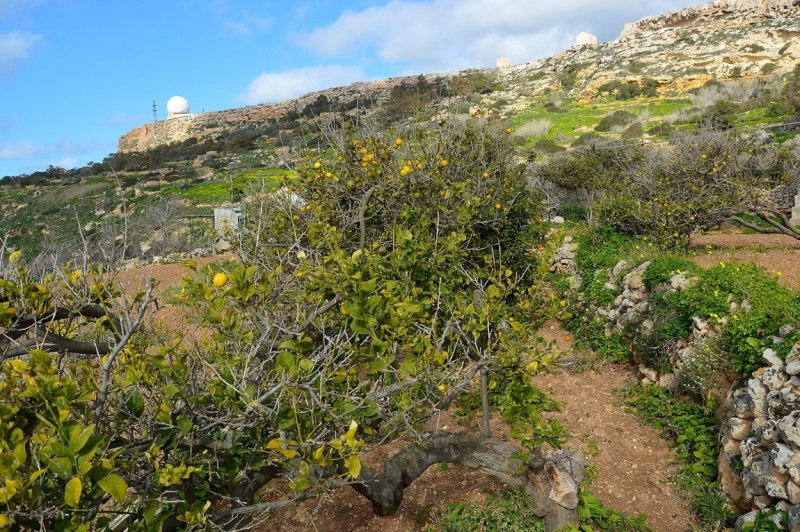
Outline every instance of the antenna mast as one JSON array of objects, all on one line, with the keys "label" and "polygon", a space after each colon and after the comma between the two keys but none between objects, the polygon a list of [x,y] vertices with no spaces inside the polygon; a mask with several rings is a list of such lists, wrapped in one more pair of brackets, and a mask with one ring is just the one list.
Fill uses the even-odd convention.
[{"label": "antenna mast", "polygon": [[153,122],[156,122],[157,120],[157,113],[156,102],[154,99],[153,104]]}]

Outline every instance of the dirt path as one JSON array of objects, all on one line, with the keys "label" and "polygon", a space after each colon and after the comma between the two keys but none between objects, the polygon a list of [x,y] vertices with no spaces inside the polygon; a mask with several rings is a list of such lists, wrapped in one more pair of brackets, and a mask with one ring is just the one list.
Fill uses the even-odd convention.
[{"label": "dirt path", "polygon": [[[741,262],[751,262],[759,265],[767,272],[776,276],[781,284],[793,289],[800,289],[800,240],[783,235],[746,234],[738,233],[711,233],[695,237],[691,243],[697,255],[690,260],[707,269],[717,264],[721,261],[730,262],[734,260]],[[709,251],[705,246],[713,246]]]},{"label": "dirt path", "polygon": [[[675,453],[654,428],[642,425],[632,414],[627,413],[621,399],[614,392],[625,387],[634,377],[631,367],[600,362],[592,355],[578,355],[566,350],[559,367],[548,374],[534,377],[533,383],[563,405],[561,412],[544,414],[559,420],[572,436],[565,446],[583,451],[587,462],[596,468],[596,477],[589,488],[606,506],[636,516],[642,513],[648,515],[647,524],[657,532],[673,532],[690,530],[691,510],[671,481],[671,477],[680,467],[675,462]],[[567,333],[555,322],[548,322],[541,333],[546,340],[556,339],[562,349],[570,349],[565,340]]]}]

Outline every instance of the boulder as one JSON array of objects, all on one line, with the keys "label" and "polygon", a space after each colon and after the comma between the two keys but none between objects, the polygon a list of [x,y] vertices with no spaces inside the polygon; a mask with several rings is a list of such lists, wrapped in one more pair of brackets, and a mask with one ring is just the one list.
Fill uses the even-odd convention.
[{"label": "boulder", "polygon": [[767,347],[762,354],[762,357],[772,366],[778,368],[784,368],[784,361],[779,357],[777,355],[773,349]]}]

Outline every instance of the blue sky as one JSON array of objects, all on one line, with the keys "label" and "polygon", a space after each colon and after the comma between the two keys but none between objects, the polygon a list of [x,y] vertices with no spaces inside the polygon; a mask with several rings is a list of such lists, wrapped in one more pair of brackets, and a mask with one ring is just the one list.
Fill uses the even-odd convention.
[{"label": "blue sky", "polygon": [[601,41],[614,40],[626,22],[695,4],[696,0],[375,0],[270,1],[266,0],[0,0],[0,177],[45,169],[50,164],[71,168],[99,160],[115,150],[118,136],[152,119],[152,100],[156,101],[160,120],[165,117],[167,99],[178,94],[190,100],[192,112],[211,111],[290,98],[312,91],[369,79],[493,66],[496,57],[510,57],[513,63],[522,63],[564,51],[581,30],[597,34]]}]

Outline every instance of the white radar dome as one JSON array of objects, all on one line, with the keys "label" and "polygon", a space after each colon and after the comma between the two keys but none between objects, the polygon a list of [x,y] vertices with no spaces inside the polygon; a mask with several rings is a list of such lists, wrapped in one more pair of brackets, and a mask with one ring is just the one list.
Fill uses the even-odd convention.
[{"label": "white radar dome", "polygon": [[174,96],[168,101],[167,106],[168,115],[185,114],[190,114],[190,106],[188,100],[180,96]]}]

